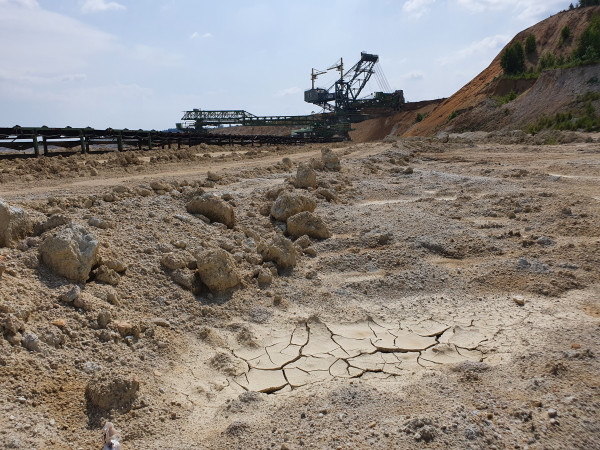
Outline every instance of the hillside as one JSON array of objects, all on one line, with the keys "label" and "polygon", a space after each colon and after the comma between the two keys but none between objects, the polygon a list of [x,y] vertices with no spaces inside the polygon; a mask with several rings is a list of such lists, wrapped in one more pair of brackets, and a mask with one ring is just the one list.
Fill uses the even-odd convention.
[{"label": "hillside", "polygon": [[[426,119],[409,129],[403,136],[424,136],[431,135],[439,131],[457,129],[457,124],[446,125],[450,117],[454,113],[460,114],[485,105],[486,100],[493,96],[505,95],[513,90],[518,93],[524,92],[534,84],[536,80],[500,80],[496,78],[503,74],[500,64],[500,59],[502,52],[516,41],[524,42],[531,33],[535,36],[537,44],[537,54],[526,61],[527,69],[537,67],[540,57],[546,53],[551,52],[556,58],[569,56],[576,45],[578,38],[588,25],[593,14],[600,13],[600,6],[572,10],[559,13],[517,34],[511,41],[494,59],[489,66],[476,77],[457,92],[437,107]],[[485,129],[486,123],[465,123],[469,119],[475,120],[478,116],[467,116],[457,123],[462,125],[461,129]],[[568,25],[573,37],[559,46],[561,30]],[[548,114],[552,114],[565,104],[555,105],[545,103],[544,111]],[[543,83],[549,79],[546,75],[537,79]],[[521,122],[527,116],[521,112],[520,118]],[[497,123],[493,125],[497,130]]]}]

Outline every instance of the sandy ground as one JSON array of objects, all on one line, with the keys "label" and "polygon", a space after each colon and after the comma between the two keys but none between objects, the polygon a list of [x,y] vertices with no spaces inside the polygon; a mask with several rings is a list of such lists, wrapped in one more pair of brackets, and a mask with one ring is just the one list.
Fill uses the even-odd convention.
[{"label": "sandy ground", "polygon": [[[600,368],[600,150],[598,136],[563,145],[531,145],[482,136],[478,139],[411,139],[331,147],[343,159],[341,172],[319,169],[320,147],[261,149],[190,149],[181,160],[168,150],[136,154],[81,156],[43,161],[0,161],[0,197],[39,215],[62,214],[91,231],[99,241],[103,261],[117,261],[122,267],[115,286],[92,279],[79,286],[86,301],[77,307],[59,298],[72,283],[52,273],[38,258],[40,244],[53,230],[0,251],[6,269],[0,280],[1,316],[5,338],[0,339],[0,437],[5,448],[102,448],[102,425],[109,419],[122,431],[124,449],[271,448],[599,448]],[[300,163],[312,160],[317,169],[318,189],[308,189],[333,236],[297,245],[297,266],[284,272],[259,257],[256,245],[282,233],[284,226],[267,216],[270,205]],[[234,256],[243,285],[226,295],[191,289],[160,261],[169,255],[221,247]],[[101,376],[135,377],[140,387],[134,399],[108,411],[97,408],[84,393]],[[233,230],[187,213],[185,203],[201,190],[223,196],[234,207],[237,223]],[[40,338],[40,351],[26,350],[18,337],[30,331]],[[17,335],[8,332],[6,317],[17,317],[22,326]],[[273,278],[259,283],[258,272],[267,269]],[[222,179],[207,183],[207,170],[217,173]],[[93,217],[107,223],[102,229],[88,224]],[[283,157],[291,158],[292,168],[280,163]]]}]

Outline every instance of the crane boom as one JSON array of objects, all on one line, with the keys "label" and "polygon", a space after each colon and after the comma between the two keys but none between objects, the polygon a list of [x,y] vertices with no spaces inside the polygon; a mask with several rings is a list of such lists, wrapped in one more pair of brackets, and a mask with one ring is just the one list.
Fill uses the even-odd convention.
[{"label": "crane boom", "polygon": [[[378,65],[379,55],[362,52],[360,60],[348,70],[344,71],[343,58],[325,71],[316,71],[314,68],[311,74],[312,88],[305,91],[304,96],[305,101],[320,106],[324,111],[337,112],[357,112],[366,105],[368,100],[358,98],[377,69],[377,76],[384,77]],[[402,91],[391,93],[375,92],[375,98],[371,101],[380,104],[384,101],[392,106],[396,102],[399,106],[405,102]],[[329,89],[315,87],[315,81],[317,76],[334,69],[340,72],[339,77]]]}]

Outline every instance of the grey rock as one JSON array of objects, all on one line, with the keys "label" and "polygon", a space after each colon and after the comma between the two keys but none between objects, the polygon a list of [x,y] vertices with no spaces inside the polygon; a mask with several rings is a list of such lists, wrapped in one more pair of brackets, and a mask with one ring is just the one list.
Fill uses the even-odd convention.
[{"label": "grey rock", "polygon": [[280,270],[286,270],[295,267],[297,262],[297,252],[292,242],[288,239],[280,235],[278,235],[269,242],[261,242],[258,247],[258,249],[262,256],[264,261],[273,261]]},{"label": "grey rock", "polygon": [[61,300],[67,303],[72,303],[80,297],[81,293],[80,287],[76,285],[72,285],[64,292],[59,296],[60,300]]},{"label": "grey rock", "polygon": [[316,174],[315,170],[306,163],[303,163],[298,166],[297,171],[296,177],[293,184],[297,188],[315,188],[317,184],[316,179]]},{"label": "grey rock", "polygon": [[555,241],[546,236],[542,236],[537,239],[537,243],[540,245],[545,246],[550,246],[555,244]]},{"label": "grey rock", "polygon": [[41,352],[40,340],[36,334],[32,332],[25,332],[22,336],[21,342],[23,346],[28,350],[34,352]]},{"label": "grey rock", "polygon": [[328,170],[337,171],[341,170],[341,166],[339,157],[331,149],[325,148],[321,150],[321,156],[324,166]]},{"label": "grey rock", "polygon": [[105,230],[103,229],[113,228],[114,226],[112,222],[96,217],[93,217],[88,220],[88,225],[101,229]]},{"label": "grey rock", "polygon": [[49,230],[56,228],[60,226],[68,224],[70,221],[69,217],[62,214],[52,214],[45,222],[36,224],[34,228],[33,233],[38,236]]},{"label": "grey rock", "polygon": [[231,254],[221,248],[199,252],[195,255],[196,257],[197,270],[201,280],[212,292],[222,292],[230,290],[238,286],[240,282],[240,278],[237,272],[235,260]]}]

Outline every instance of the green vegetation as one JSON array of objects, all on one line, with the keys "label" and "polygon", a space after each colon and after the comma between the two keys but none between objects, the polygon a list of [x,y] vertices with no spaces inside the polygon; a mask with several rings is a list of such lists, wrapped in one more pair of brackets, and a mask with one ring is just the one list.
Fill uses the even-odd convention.
[{"label": "green vegetation", "polygon": [[573,53],[572,59],[581,61],[585,63],[599,62],[600,58],[600,15],[594,14],[589,25],[583,33],[579,40],[578,46]]},{"label": "green vegetation", "polygon": [[421,113],[418,113],[416,116],[416,122],[420,122],[427,116]]},{"label": "green vegetation", "polygon": [[447,121],[448,122],[452,121],[455,117],[456,118],[459,114],[456,110],[452,112],[449,117]]},{"label": "green vegetation", "polygon": [[[541,55],[537,68],[530,67],[526,72],[525,57],[525,52],[528,56],[538,51],[534,35],[529,35],[525,42],[525,50],[520,42],[516,42],[507,48],[501,55],[501,65],[504,71],[504,78],[522,78],[526,79],[537,78],[542,71],[560,68],[571,68],[589,64],[600,63],[600,14],[594,14],[588,26],[577,41],[577,45],[570,56],[562,56],[557,57],[551,51]],[[565,26],[561,31],[559,44],[560,48],[574,38],[569,26]],[[578,7],[600,5],[600,0],[582,5],[580,1]]]},{"label": "green vegetation", "polygon": [[520,41],[516,41],[513,45],[509,46],[501,55],[501,65],[506,75],[516,75],[525,72],[525,55],[524,51],[523,46]]},{"label": "green vegetation", "polygon": [[573,131],[582,129],[589,132],[600,130],[600,117],[596,112],[595,108],[592,103],[592,99],[596,100],[600,99],[600,94],[593,92],[589,92],[583,96],[578,97],[578,102],[586,102],[583,113],[580,117],[576,117],[572,112],[558,113],[553,117],[541,117],[535,124],[530,126],[528,130],[530,133],[534,134],[544,129],[565,130],[569,130]]},{"label": "green vegetation", "polygon": [[513,91],[510,92],[510,93],[504,96],[495,96],[491,98],[497,102],[499,107],[500,106],[506,104],[514,100],[518,97],[517,93]]},{"label": "green vegetation", "polygon": [[535,35],[531,34],[526,38],[525,45],[525,51],[528,56],[531,55],[535,54],[537,51],[537,45]]},{"label": "green vegetation", "polygon": [[600,5],[600,0],[579,0],[577,7],[582,7],[595,6]]},{"label": "green vegetation", "polygon": [[567,24],[561,31],[561,33],[558,46],[561,47],[565,44],[569,42],[571,40],[572,36],[570,28]]},{"label": "green vegetation", "polygon": [[554,68],[556,67],[556,59],[552,53],[545,53],[540,59],[538,69],[539,73],[540,72],[547,69]]}]

